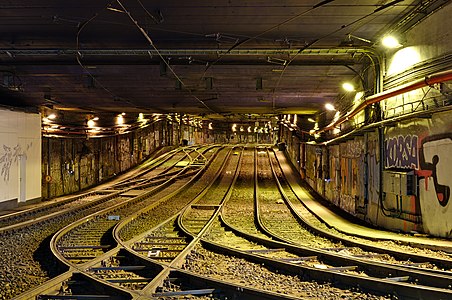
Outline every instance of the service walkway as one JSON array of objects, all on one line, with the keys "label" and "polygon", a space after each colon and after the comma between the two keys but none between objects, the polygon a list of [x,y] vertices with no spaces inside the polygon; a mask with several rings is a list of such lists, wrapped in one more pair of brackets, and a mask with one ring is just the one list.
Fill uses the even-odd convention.
[{"label": "service walkway", "polygon": [[304,187],[300,186],[298,176],[293,170],[283,151],[276,151],[279,160],[284,173],[287,179],[292,186],[295,192],[305,205],[325,223],[343,233],[355,236],[370,239],[374,239],[400,241],[401,243],[420,246],[425,245],[429,245],[429,248],[435,248],[439,250],[443,250],[452,254],[452,240],[441,239],[423,236],[416,236],[377,229],[360,225],[349,220],[339,215],[315,199]]}]

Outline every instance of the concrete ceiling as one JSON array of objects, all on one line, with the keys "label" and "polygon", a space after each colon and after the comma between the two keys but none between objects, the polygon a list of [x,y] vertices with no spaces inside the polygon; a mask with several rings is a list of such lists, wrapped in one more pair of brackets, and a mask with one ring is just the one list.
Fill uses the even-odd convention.
[{"label": "concrete ceiling", "polygon": [[71,1],[49,0],[3,0],[0,4],[0,72],[3,76],[0,89],[0,103],[16,106],[41,106],[64,111],[99,113],[137,112],[182,113],[210,115],[295,113],[311,115],[323,108],[324,103],[333,102],[343,95],[339,85],[346,80],[358,80],[369,68],[370,58],[378,49],[377,42],[386,31],[395,28],[401,30],[413,25],[426,10],[446,1],[425,1],[343,0],[329,1],[311,0],[299,1],[252,0],[168,1],[128,0],[102,1],[83,0]]}]

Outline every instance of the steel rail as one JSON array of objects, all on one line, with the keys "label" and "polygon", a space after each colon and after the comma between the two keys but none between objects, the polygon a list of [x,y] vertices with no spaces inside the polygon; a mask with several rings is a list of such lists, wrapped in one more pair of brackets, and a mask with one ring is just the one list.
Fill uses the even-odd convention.
[{"label": "steel rail", "polygon": [[[295,208],[287,198],[287,196],[283,190],[282,186],[279,180],[276,181],[281,188],[283,198],[299,221],[303,223],[309,230],[320,236],[342,243],[347,246],[358,247],[366,251],[392,255],[396,260],[406,261],[410,261],[418,263],[430,262],[441,268],[452,270],[452,260],[438,258],[414,253],[410,253],[389,249],[386,247],[379,247],[365,242],[361,242],[353,239],[348,239],[317,227],[311,225]],[[281,173],[288,187],[293,194],[310,213],[315,216],[315,212],[310,209],[297,194],[287,177],[280,166],[280,162],[276,154],[275,156],[279,167],[281,169]],[[369,240],[378,241],[379,239],[368,237]],[[431,270],[436,273],[445,273],[439,271]],[[406,267],[410,269],[414,267]],[[416,245],[412,245],[411,246],[416,247]],[[341,232],[340,228],[337,229]],[[363,237],[359,236],[357,237],[361,238]],[[428,269],[422,269],[426,271]],[[348,234],[343,232],[342,232],[344,234]]]}]

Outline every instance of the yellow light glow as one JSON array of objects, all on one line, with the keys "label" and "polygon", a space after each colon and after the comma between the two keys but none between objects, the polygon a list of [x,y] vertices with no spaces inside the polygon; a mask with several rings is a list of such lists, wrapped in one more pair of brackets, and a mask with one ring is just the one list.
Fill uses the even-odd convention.
[{"label": "yellow light glow", "polygon": [[124,124],[124,119],[122,114],[118,115],[117,118],[116,122],[119,126],[120,125]]},{"label": "yellow light glow", "polygon": [[212,123],[213,122],[209,123],[208,128],[209,130],[213,130]]},{"label": "yellow light glow", "polygon": [[385,36],[382,40],[383,47],[384,46],[388,48],[397,48],[402,46],[397,39],[393,36]]},{"label": "yellow light glow", "polygon": [[56,118],[56,115],[55,114],[51,114],[46,117],[50,120],[52,120]]},{"label": "yellow light glow", "polygon": [[337,111],[334,116],[333,121],[337,121],[339,119],[340,113],[341,112]]},{"label": "yellow light glow", "polygon": [[92,119],[91,119],[87,121],[87,125],[89,128],[93,128],[95,125],[95,121]]},{"label": "yellow light glow", "polygon": [[354,85],[348,82],[344,82],[342,85],[343,89],[348,92],[356,91],[355,90],[355,89]]},{"label": "yellow light glow", "polygon": [[100,120],[99,119],[99,117],[95,117],[91,120],[96,121]]},{"label": "yellow light glow", "polygon": [[330,111],[334,111],[335,109],[335,108],[332,104],[328,103],[326,103],[325,106],[326,109]]},{"label": "yellow light glow", "polygon": [[309,118],[307,120],[312,123],[315,123],[317,121],[313,120],[315,119]]},{"label": "yellow light glow", "polygon": [[396,52],[392,58],[388,68],[388,75],[398,74],[408,69],[421,61],[421,57],[419,51],[414,47],[407,47]]},{"label": "yellow light glow", "polygon": [[252,132],[251,127],[250,125],[247,129],[248,133],[251,133]]},{"label": "yellow light glow", "polygon": [[354,101],[357,102],[364,96],[364,92],[360,91],[362,92],[357,92],[355,96]]}]

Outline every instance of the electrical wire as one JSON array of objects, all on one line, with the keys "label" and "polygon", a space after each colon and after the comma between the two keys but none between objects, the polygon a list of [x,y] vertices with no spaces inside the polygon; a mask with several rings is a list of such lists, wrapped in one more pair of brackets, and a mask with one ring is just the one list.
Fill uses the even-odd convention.
[{"label": "electrical wire", "polygon": [[309,48],[318,42],[342,30],[360,22],[365,19],[375,14],[400,2],[404,0],[396,0],[391,2],[376,9],[370,13],[359,18],[345,25],[343,25],[339,28],[328,33],[310,42],[303,47],[299,49],[291,59],[286,63],[282,69],[276,85],[273,91],[272,102],[272,109],[275,110],[275,93],[279,86],[282,79],[287,68],[297,57],[300,54],[305,50]]},{"label": "electrical wire", "polygon": [[[145,107],[139,107],[133,103],[131,100],[120,97],[113,92],[99,81],[90,71],[89,69],[85,67],[82,61],[82,55],[79,50],[80,50],[80,35],[87,25],[96,19],[102,11],[108,9],[112,4],[115,0],[110,1],[105,7],[94,14],[94,15],[84,22],[78,25],[78,28],[76,36],[76,61],[88,76],[100,87],[113,97],[113,99],[118,100],[118,99],[122,102],[124,102],[129,105],[145,110],[149,110],[149,107],[143,108]],[[153,110],[157,110],[154,107]]]},{"label": "electrical wire", "polygon": [[200,83],[205,76],[210,67],[218,63],[224,56],[228,55],[231,51],[240,46],[248,42],[259,38],[267,33],[272,31],[305,15],[320,7],[336,0],[325,0],[304,11],[280,23],[275,25],[256,35],[251,37],[248,37],[242,41],[238,41],[232,46],[223,54],[218,57],[215,61],[207,65],[199,81]]},{"label": "electrical wire", "polygon": [[[186,85],[176,73],[172,67],[171,67],[167,61],[162,55],[159,50],[155,45],[151,38],[146,32],[138,23],[139,22],[135,20],[131,14],[125,7],[121,2],[120,0],[116,0],[116,1],[121,7],[124,11],[129,17],[132,22],[139,30],[154,49],[157,53],[160,58],[178,81],[180,82],[183,87],[187,87]],[[188,89],[190,96],[197,100],[200,104],[202,104],[205,108],[214,113],[216,113],[216,112],[195,95]]]},{"label": "electrical wire", "polygon": [[163,23],[162,22],[162,20],[156,20],[158,19],[154,17],[145,7],[140,0],[137,0],[137,1],[149,17],[157,24]]}]

